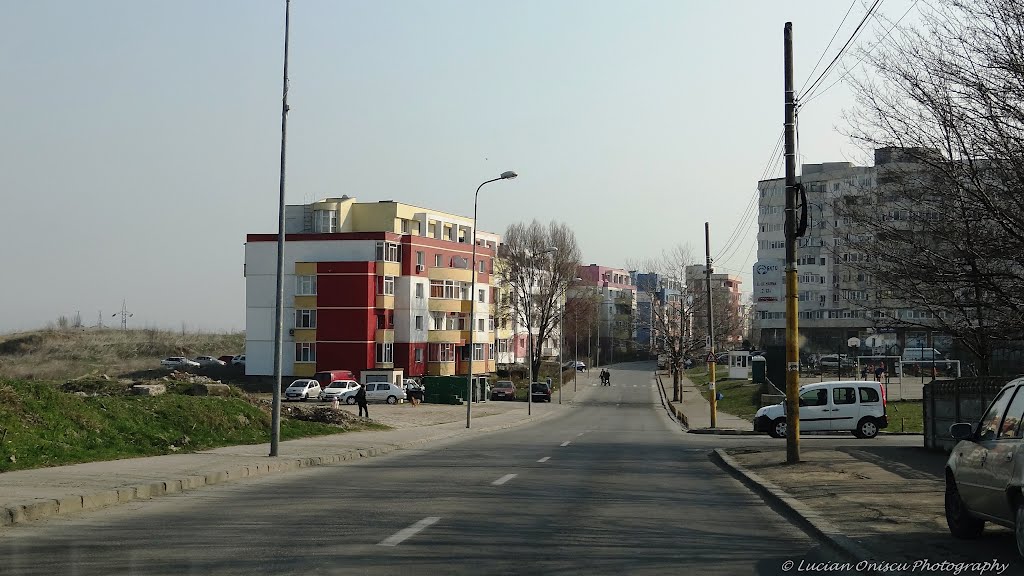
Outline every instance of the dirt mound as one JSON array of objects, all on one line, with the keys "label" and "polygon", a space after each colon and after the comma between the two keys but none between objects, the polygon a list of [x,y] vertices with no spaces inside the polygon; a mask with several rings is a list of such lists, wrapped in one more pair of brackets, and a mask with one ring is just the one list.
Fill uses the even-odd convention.
[{"label": "dirt mound", "polygon": [[282,406],[282,415],[294,419],[336,425],[344,427],[348,427],[361,421],[361,419],[347,411],[328,407],[315,407],[311,409],[294,406]]}]

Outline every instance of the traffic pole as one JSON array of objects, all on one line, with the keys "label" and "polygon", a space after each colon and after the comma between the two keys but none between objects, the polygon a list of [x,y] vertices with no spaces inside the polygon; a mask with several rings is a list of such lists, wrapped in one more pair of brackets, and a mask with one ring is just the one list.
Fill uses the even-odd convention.
[{"label": "traffic pole", "polygon": [[710,253],[709,223],[705,221],[706,261],[706,270],[707,322],[707,330],[709,372],[710,408],[710,428],[717,428],[717,399],[716,376],[716,359],[714,351],[715,347],[713,326],[712,293],[711,279],[712,273],[712,261]]},{"label": "traffic pole", "polygon": [[792,22],[787,22],[784,27],[784,96],[785,100],[784,113],[785,163],[786,192],[785,197],[785,281],[786,285],[785,302],[786,327],[786,390],[787,444],[787,463],[800,463],[799,434],[799,365],[797,272],[796,261],[796,199],[797,193],[795,139],[795,126],[796,108],[794,86],[792,34]]}]

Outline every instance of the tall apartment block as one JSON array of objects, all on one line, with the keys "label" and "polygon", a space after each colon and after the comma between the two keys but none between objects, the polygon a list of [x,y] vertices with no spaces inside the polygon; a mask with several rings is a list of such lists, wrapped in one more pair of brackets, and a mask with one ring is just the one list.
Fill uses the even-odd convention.
[{"label": "tall apartment block", "polygon": [[[477,231],[477,262],[472,263],[472,219],[392,201],[360,202],[345,195],[308,204],[287,206],[284,275],[284,355],[282,373],[294,376],[308,376],[319,370],[348,369],[369,380],[428,375],[466,374],[471,353],[475,374],[495,371],[494,328],[496,291],[493,272],[500,236]],[[247,375],[273,374],[277,241],[277,234],[249,234],[245,246]],[[475,330],[473,350],[469,350],[470,330]],[[475,317],[470,318],[472,299],[476,298]],[[477,268],[476,285],[472,284],[472,265]]]}]

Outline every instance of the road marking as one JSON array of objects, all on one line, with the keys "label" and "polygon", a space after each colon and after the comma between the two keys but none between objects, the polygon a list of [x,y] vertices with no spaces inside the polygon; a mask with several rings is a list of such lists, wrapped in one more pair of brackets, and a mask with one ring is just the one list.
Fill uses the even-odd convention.
[{"label": "road marking", "polygon": [[565,441],[559,446],[564,447],[569,445],[571,441]]},{"label": "road marking", "polygon": [[585,432],[582,432],[577,434],[577,437],[579,437],[585,434]]},{"label": "road marking", "polygon": [[405,540],[413,536],[424,529],[440,520],[440,517],[427,517],[400,531],[380,542],[378,545],[391,547],[396,546]]},{"label": "road marking", "polygon": [[550,459],[549,455],[538,460],[537,462],[542,463],[547,461]]},{"label": "road marking", "polygon": [[501,485],[507,482],[517,476],[517,474],[508,474],[492,482],[492,485]]}]

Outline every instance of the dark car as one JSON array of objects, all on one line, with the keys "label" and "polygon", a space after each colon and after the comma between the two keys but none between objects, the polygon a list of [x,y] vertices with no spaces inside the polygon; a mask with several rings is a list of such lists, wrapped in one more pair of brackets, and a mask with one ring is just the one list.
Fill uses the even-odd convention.
[{"label": "dark car", "polygon": [[552,387],[546,383],[538,382],[533,382],[531,388],[531,396],[533,402],[540,402],[542,401],[551,402],[552,394]]},{"label": "dark car", "polygon": [[508,380],[500,380],[491,385],[490,391],[490,400],[516,400],[516,389],[514,383]]}]

